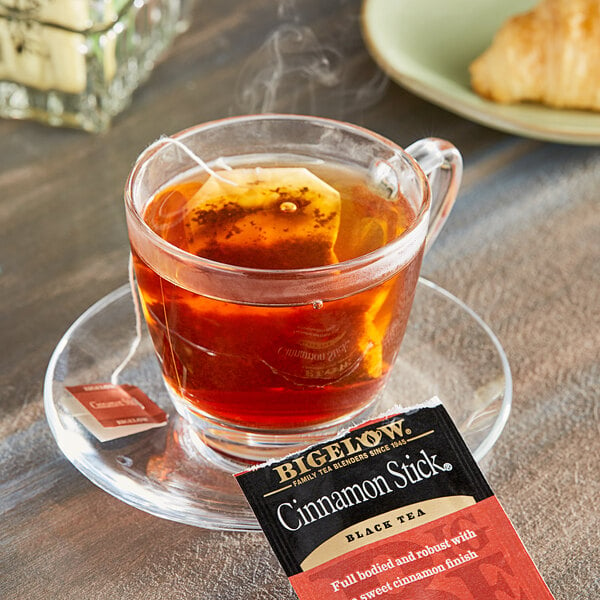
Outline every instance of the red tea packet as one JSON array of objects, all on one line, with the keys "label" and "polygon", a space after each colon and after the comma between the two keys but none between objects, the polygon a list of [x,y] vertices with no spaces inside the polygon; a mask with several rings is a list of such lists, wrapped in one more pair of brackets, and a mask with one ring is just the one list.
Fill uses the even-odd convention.
[{"label": "red tea packet", "polygon": [[426,404],[366,423],[337,438],[237,475],[237,480],[300,600],[367,600],[371,598],[418,600],[549,600],[553,598],[446,410],[436,398]]}]

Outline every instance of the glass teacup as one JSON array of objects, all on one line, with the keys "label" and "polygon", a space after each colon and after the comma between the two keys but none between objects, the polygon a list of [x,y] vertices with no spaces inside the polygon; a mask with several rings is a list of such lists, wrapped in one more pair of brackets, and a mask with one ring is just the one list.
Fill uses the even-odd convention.
[{"label": "glass teacup", "polygon": [[373,406],[386,381],[406,329],[424,251],[436,237],[454,202],[462,171],[461,156],[451,143],[436,139],[420,140],[405,150],[381,136],[354,125],[320,118],[284,115],[260,115],[231,118],[203,124],[156,142],[142,153],[129,176],[124,199],[136,278],[144,313],[168,391],[175,407],[213,451],[250,462],[281,455],[329,436]]}]

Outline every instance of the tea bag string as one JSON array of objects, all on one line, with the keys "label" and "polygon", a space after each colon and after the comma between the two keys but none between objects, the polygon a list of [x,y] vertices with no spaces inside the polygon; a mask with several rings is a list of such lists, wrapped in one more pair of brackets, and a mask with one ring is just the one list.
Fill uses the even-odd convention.
[{"label": "tea bag string", "polygon": [[[227,184],[236,186],[240,185],[236,182],[228,179],[212,169],[203,159],[196,154],[187,146],[178,139],[163,135],[151,145],[149,148],[166,143],[172,144],[180,149],[207,172],[212,176]],[[214,162],[221,168],[228,171],[232,170],[232,167],[228,165],[222,157],[221,157]]]},{"label": "tea bag string", "polygon": [[130,252],[128,267],[128,274],[130,289],[134,307],[135,319],[135,327],[136,331],[135,336],[130,345],[128,353],[123,360],[115,369],[111,375],[110,381],[113,385],[117,385],[120,374],[134,356],[141,342],[142,334],[141,309],[134,278],[134,272],[132,256]]},{"label": "tea bag string", "polygon": [[[135,277],[131,252],[129,256],[128,273],[129,284],[134,307],[136,334],[130,345],[129,351],[123,360],[115,369],[112,373],[110,381],[114,385],[118,384],[119,377],[123,370],[132,359],[138,348],[141,342],[142,332],[142,323],[140,302],[135,283]],[[183,143],[175,138],[163,135],[148,148],[165,143],[174,144],[211,175],[221,181],[230,185],[239,186],[237,182],[229,180],[215,172],[210,166]],[[232,168],[221,158],[214,162],[225,170],[232,170]]]}]

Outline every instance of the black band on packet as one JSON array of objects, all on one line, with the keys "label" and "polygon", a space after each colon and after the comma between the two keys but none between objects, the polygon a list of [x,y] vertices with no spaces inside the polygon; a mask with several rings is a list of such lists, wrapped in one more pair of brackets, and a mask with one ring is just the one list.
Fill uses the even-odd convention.
[{"label": "black band on packet", "polygon": [[[316,445],[305,451],[237,476],[238,481],[256,514],[288,577],[304,571],[303,562],[326,541],[347,529],[349,524],[357,525],[403,507],[436,502],[442,507],[435,512],[441,516],[446,505],[451,513],[459,506],[475,503],[493,494],[445,409],[439,404],[401,413],[376,422],[368,423],[340,438]],[[400,525],[422,525],[432,509],[421,515],[418,509],[401,521],[396,514],[394,523],[384,518],[379,530],[364,537],[343,538],[341,550],[348,551],[356,548],[360,540],[387,537],[403,529]]]},{"label": "black band on packet", "polygon": [[435,399],[419,407],[366,423],[339,437],[237,475],[237,479],[280,562],[301,600],[330,598],[354,600],[383,597],[419,599],[429,598],[432,589],[448,593],[462,600],[482,600],[495,597],[496,589],[518,600],[540,600],[552,598],[445,408]]}]

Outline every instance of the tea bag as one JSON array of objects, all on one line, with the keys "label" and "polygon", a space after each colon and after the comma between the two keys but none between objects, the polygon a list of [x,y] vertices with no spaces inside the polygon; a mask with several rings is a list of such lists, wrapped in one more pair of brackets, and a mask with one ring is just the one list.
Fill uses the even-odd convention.
[{"label": "tea bag", "polygon": [[[340,227],[341,199],[339,192],[305,168],[279,167],[261,168],[257,167],[222,171],[210,176],[188,201],[183,221],[187,239],[189,252],[224,263],[259,268],[286,269],[315,267],[339,262],[334,250]],[[363,366],[369,377],[379,378],[383,371],[383,337],[387,329],[390,312],[381,310],[389,296],[389,286],[383,286],[371,299],[371,303],[362,316],[363,324],[355,346],[363,356]]]},{"label": "tea bag", "polygon": [[279,167],[262,168],[257,167],[220,171],[217,176],[211,175],[189,201],[184,221],[189,251],[197,255],[234,265],[258,268],[283,269],[308,268],[338,262],[334,249],[340,224],[341,200],[339,192],[305,168]]}]

